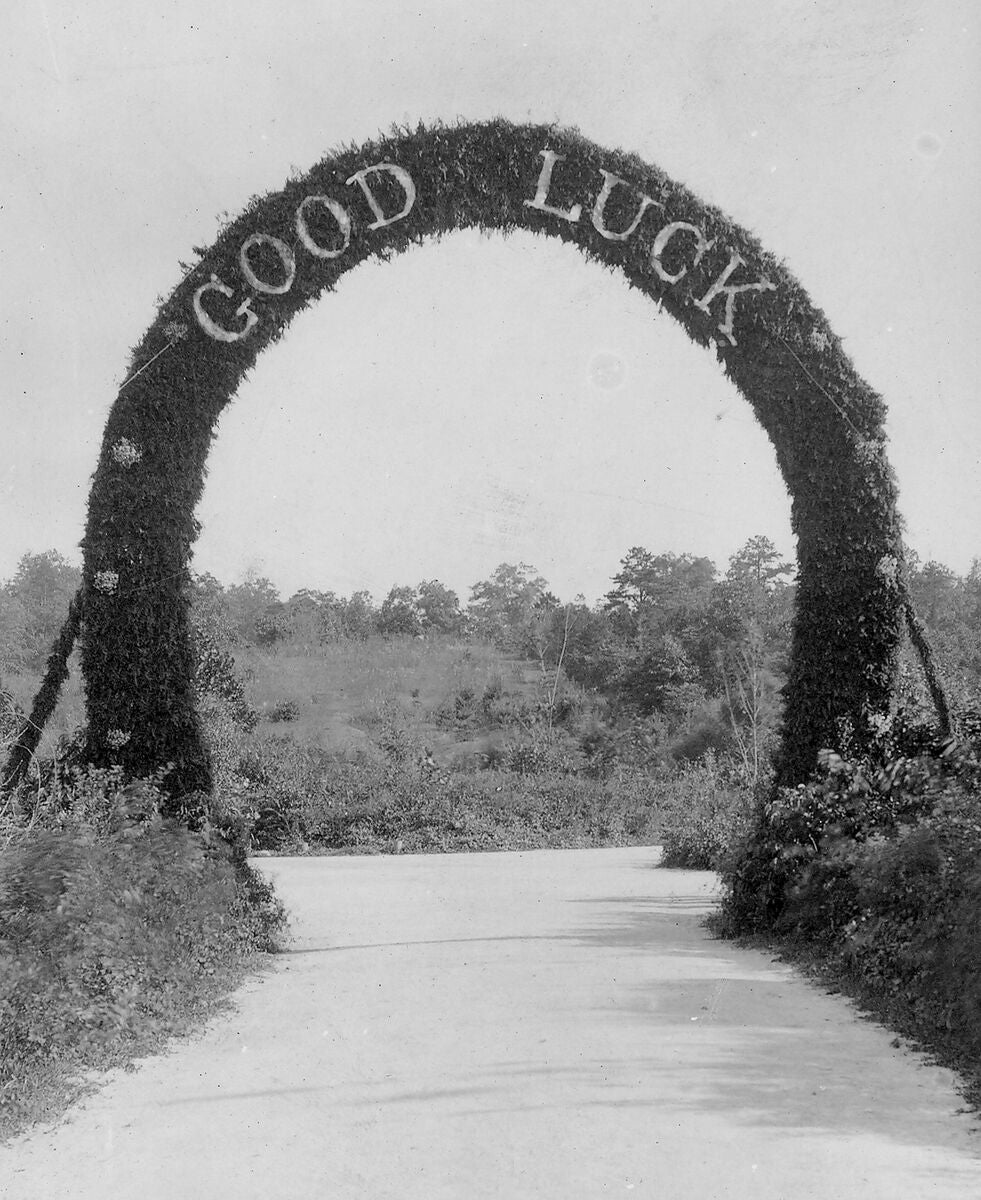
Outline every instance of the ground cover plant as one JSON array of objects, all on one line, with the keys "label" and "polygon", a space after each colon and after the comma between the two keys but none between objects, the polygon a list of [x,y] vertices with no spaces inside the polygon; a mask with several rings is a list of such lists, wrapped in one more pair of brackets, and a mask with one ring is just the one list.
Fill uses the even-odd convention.
[{"label": "ground cover plant", "polygon": [[0,818],[0,1138],[34,1121],[56,1116],[85,1088],[94,1071],[124,1064],[161,1046],[170,1037],[194,1029],[218,1009],[231,990],[279,944],[286,918],[269,885],[241,860],[236,862],[226,842],[213,828],[194,832],[162,813],[163,796],[157,780],[124,782],[118,770],[53,771],[6,799]]},{"label": "ground cover plant", "polygon": [[881,725],[878,745],[859,754],[824,753],[821,772],[807,785],[773,792],[762,802],[722,867],[725,896],[721,919],[722,932],[771,938],[793,959],[810,965],[827,981],[856,997],[873,1013],[962,1072],[974,1104],[981,1102],[981,714],[961,710],[955,736],[943,738],[930,726],[897,717]]},{"label": "ground cover plant", "polygon": [[662,866],[716,871],[727,859],[733,845],[745,829],[750,819],[753,795],[769,785],[765,779],[751,786],[737,762],[721,760],[711,751],[698,761],[679,765],[676,769],[666,773],[657,781],[661,818]]},{"label": "ground cover plant", "polygon": [[396,750],[388,760],[377,761],[361,756],[343,759],[285,737],[263,743],[236,761],[237,778],[225,792],[225,803],[244,817],[253,850],[277,853],[406,853],[653,844],[660,832],[660,809],[653,779],[640,772],[626,772],[602,779],[546,767],[535,771],[501,769],[442,771]]}]

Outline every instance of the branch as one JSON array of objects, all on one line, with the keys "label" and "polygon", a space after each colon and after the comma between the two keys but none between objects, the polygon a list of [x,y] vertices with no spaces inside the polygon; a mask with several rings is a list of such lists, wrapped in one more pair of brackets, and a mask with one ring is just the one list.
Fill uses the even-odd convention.
[{"label": "branch", "polygon": [[31,712],[9,754],[0,784],[0,792],[10,792],[25,777],[32,761],[45,725],[54,711],[62,686],[68,675],[67,663],[80,630],[82,606],[82,588],[78,589],[69,606],[68,614],[49,656],[45,676],[34,700]]},{"label": "branch", "polygon": [[925,627],[916,612],[908,583],[904,575],[902,579],[902,594],[903,606],[910,637],[919,657],[938,718],[941,735],[945,738],[951,736],[952,726],[949,704]]}]

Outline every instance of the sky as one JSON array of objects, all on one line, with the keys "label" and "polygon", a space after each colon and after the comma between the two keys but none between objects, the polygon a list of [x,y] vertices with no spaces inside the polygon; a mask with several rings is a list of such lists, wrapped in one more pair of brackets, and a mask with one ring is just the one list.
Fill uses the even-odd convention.
[{"label": "sky", "polygon": [[[103,426],[135,346],[196,246],[209,246],[224,219],[339,146],[362,142],[397,123],[505,118],[575,126],[597,144],[635,152],[754,232],[795,274],[844,342],[860,373],[884,398],[909,547],[964,573],[981,550],[981,406],[978,402],[981,239],[975,218],[981,186],[981,14],[973,0],[700,1],[484,0],[323,0],[137,3],[36,1],[4,8],[0,37],[0,580],[11,575],[21,554],[54,548],[75,561]],[[790,505],[766,437],[713,360],[645,298],[556,240],[460,233],[351,272],[264,354],[221,420],[198,517],[203,526],[192,566],[232,583],[252,572],[269,576],[285,595],[303,586],[384,596],[391,586],[438,577],[462,595],[503,561],[533,564],[561,597],[600,597],[630,547],[708,555],[721,566],[748,537],[764,533],[791,556]]]}]

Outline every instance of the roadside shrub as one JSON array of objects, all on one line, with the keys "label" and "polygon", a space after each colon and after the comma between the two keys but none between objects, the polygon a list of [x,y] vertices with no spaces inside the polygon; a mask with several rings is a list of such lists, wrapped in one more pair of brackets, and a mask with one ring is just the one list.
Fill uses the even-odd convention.
[{"label": "roadside shrub", "polygon": [[15,816],[0,856],[0,1109],[14,1126],[35,1111],[46,1089],[63,1092],[83,1070],[145,1051],[200,1017],[237,978],[258,952],[274,949],[286,917],[268,884],[248,868],[236,869],[216,841],[190,832],[162,814],[165,798],[156,779],[123,784],[118,770],[77,772],[68,787],[34,801],[30,818]]},{"label": "roadside shrub", "polygon": [[441,851],[651,843],[657,840],[660,813],[658,796],[649,779],[639,773],[621,772],[614,778],[598,780],[556,769],[532,774],[492,769],[476,772],[442,770],[420,755],[390,754],[382,761],[360,756],[343,758],[314,747],[303,747],[286,737],[252,745],[239,762],[241,789],[235,799],[240,812],[249,813],[252,849],[284,853],[315,851],[381,852],[435,850]]},{"label": "roadside shrub", "polygon": [[940,1052],[948,1062],[967,1071],[977,1092],[981,1092],[981,831],[981,727],[966,714],[959,739],[942,740],[931,730],[884,722],[876,753],[850,761],[825,751],[820,774],[808,784],[778,792],[757,804],[750,827],[724,866],[723,930],[733,934],[766,930],[794,945],[816,947],[825,968],[891,1024]]},{"label": "roadside shrub", "polygon": [[[852,885],[845,881],[853,869],[851,843],[864,843],[871,835],[893,836],[898,828],[929,818],[954,788],[977,789],[981,783],[978,755],[979,739],[941,740],[932,729],[910,725],[901,714],[880,727],[878,743],[865,754],[850,761],[833,751],[822,751],[819,772],[812,781],[792,789],[779,789],[758,802],[749,828],[727,865],[725,913],[728,924],[736,934],[764,927],[787,929],[823,928],[832,933],[853,916],[844,894],[830,901],[830,894],[839,886],[847,891]],[[804,912],[819,893],[823,896],[824,914]]]},{"label": "roadside shrub", "polygon": [[888,995],[891,1005],[919,1029],[935,1026],[942,1037],[946,1032],[973,1048],[976,1062],[981,1063],[981,934],[981,816],[976,792],[952,780],[931,813],[912,824],[899,826],[888,835],[871,836],[856,853],[852,877],[856,891],[855,913],[841,932],[840,956],[867,984]]},{"label": "roadside shrub", "polygon": [[220,799],[247,820],[250,848],[289,852],[303,849],[305,844],[300,816],[307,796],[317,789],[319,776],[317,763],[325,754],[312,747],[302,747],[287,735],[249,744],[238,760],[233,791],[219,795]]},{"label": "roadside shrub", "polygon": [[752,798],[751,790],[710,752],[699,761],[662,772],[657,779],[663,807],[662,841],[664,852],[662,863],[665,867],[717,870],[748,820]]}]

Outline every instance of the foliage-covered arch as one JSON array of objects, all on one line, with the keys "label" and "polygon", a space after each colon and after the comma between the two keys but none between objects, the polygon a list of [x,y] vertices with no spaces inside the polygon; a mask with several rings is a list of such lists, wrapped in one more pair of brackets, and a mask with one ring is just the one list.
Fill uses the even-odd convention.
[{"label": "foliage-covered arch", "polygon": [[605,150],[567,129],[497,122],[410,130],[326,158],[276,193],[253,200],[177,285],[138,347],[109,418],[89,502],[80,615],[88,717],[88,754],[95,763],[119,762],[129,773],[144,774],[171,762],[173,794],[209,789],[209,766],[195,710],[188,628],[189,558],[198,529],[194,516],[216,421],[260,351],[279,337],[293,316],[357,264],[455,229],[532,230],[574,243],[588,257],[615,269],[681,324],[693,342],[712,349],[770,437],[792,501],[792,523],[798,539],[798,596],[779,771],[783,783],[809,775],[821,746],[834,743],[841,718],[858,728],[891,703],[901,628],[901,540],[894,479],[885,457],[882,401],[856,374],[825,319],[789,272],[744,231],[652,166],[622,152]]}]

